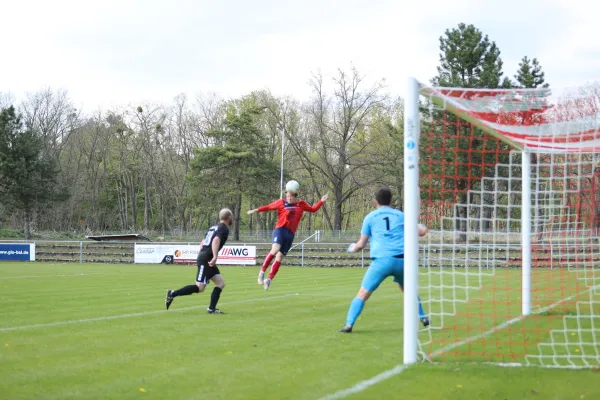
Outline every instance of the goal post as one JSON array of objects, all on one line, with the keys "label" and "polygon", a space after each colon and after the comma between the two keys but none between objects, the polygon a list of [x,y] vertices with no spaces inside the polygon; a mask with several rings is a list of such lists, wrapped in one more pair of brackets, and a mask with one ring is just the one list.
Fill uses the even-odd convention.
[{"label": "goal post", "polygon": [[[547,89],[472,89],[431,87],[409,77],[405,99],[404,134],[405,289],[404,304],[404,364],[412,364],[420,359],[486,362],[557,367],[600,367],[600,241],[597,234],[600,218],[600,84],[561,91]],[[417,298],[419,294],[431,324],[426,329],[419,326]],[[420,222],[429,226],[429,234],[419,240],[416,227]]]},{"label": "goal post", "polygon": [[[522,257],[522,264],[521,268],[522,284],[521,300],[522,306],[522,315],[527,316],[531,314],[531,260],[532,256],[531,251],[531,201],[521,201],[521,235]],[[522,150],[521,155],[521,170],[522,174],[521,187],[522,199],[531,199],[531,154],[526,150]]]},{"label": "goal post", "polygon": [[412,364],[417,362],[418,332],[418,276],[419,240],[418,230],[419,208],[419,142],[420,130],[419,107],[419,83],[413,78],[409,78],[407,85],[408,89],[405,101],[404,130],[404,200],[405,230],[404,235],[405,239],[404,278],[404,364]]}]

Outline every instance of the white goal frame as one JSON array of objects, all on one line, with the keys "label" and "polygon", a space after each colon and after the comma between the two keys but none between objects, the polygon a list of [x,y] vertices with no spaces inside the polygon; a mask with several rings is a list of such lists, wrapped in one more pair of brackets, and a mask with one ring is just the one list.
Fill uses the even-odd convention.
[{"label": "white goal frame", "polygon": [[[419,287],[418,276],[419,254],[419,237],[418,233],[420,192],[419,183],[419,139],[420,133],[419,96],[424,93],[435,103],[454,113],[459,117],[482,129],[487,133],[510,144],[516,150],[521,150],[522,169],[522,197],[526,199],[531,197],[531,151],[506,137],[487,124],[460,111],[460,106],[450,99],[442,97],[422,86],[413,76],[407,79],[404,115],[404,202],[405,224],[404,230],[405,244],[404,267],[404,336],[403,340],[404,364],[415,364],[418,360],[418,350],[419,346],[418,337],[418,297]],[[521,300],[522,316],[527,316],[531,314],[531,273],[532,261],[531,232],[532,218],[530,201],[522,201],[521,212],[522,282]]]}]

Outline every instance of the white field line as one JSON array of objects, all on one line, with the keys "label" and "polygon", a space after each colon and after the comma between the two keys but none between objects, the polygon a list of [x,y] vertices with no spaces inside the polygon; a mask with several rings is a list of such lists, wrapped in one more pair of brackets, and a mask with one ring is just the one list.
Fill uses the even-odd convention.
[{"label": "white field line", "polygon": [[585,366],[561,365],[530,365],[519,363],[502,363],[486,362],[483,364],[506,368],[524,368],[537,369],[535,368],[542,369],[560,369],[581,370],[592,369],[597,368],[591,365]]},{"label": "white field line", "polygon": [[[192,310],[206,307],[206,305],[201,306],[194,306],[182,308],[177,308],[168,310],[159,310],[110,316],[72,320],[51,322],[51,323],[5,327],[0,328],[0,332],[15,331],[59,326],[66,325],[93,322],[103,321],[150,315],[165,313],[169,313],[181,311]],[[284,295],[263,298],[259,298],[236,301],[221,303],[222,305],[226,305],[246,303],[271,300],[300,295],[299,293],[293,293]]]},{"label": "white field line", "polygon": [[350,395],[358,393],[389,378],[393,376],[397,375],[401,373],[409,367],[403,364],[400,364],[369,379],[360,382],[351,387],[323,397],[318,400],[331,400],[340,399]]},{"label": "white field line", "polygon": [[[334,393],[321,398],[318,400],[333,400],[340,399],[352,394],[358,393],[385,380],[401,373],[409,367],[408,365],[400,364],[369,379],[359,382],[351,387]],[[478,335],[470,337],[461,341],[453,343],[431,354],[429,358],[434,358],[448,351],[477,340],[487,336],[492,333],[505,328],[527,317],[523,316],[519,316],[505,322]],[[600,287],[600,285],[596,285],[575,295],[565,298],[546,307],[540,309],[531,315],[543,313],[550,310],[570,300],[579,295],[587,293]]]},{"label": "white field line", "polygon": [[0,277],[0,280],[13,279],[27,279],[38,278],[59,277],[76,277],[80,276],[101,275],[105,275],[102,273],[88,273],[86,274],[82,273],[80,274],[70,274],[50,275],[46,275],[24,276],[16,276]]}]

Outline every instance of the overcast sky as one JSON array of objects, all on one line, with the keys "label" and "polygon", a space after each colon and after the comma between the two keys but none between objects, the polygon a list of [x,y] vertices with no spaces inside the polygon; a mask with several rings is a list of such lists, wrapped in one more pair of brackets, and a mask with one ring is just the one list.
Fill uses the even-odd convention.
[{"label": "overcast sky", "polygon": [[439,35],[461,22],[472,23],[496,42],[502,52],[506,75],[513,76],[520,59],[525,55],[539,58],[548,81],[556,88],[600,79],[600,42],[597,25],[600,3],[592,0],[367,0],[160,0],[27,0],[7,1],[1,5],[2,59],[0,63],[0,93],[10,92],[18,101],[27,93],[47,87],[67,90],[76,106],[86,111],[147,101],[170,102],[174,96],[182,92],[192,96],[201,92],[216,92],[225,97],[239,96],[255,89],[269,88],[275,94],[288,94],[304,100],[310,94],[307,82],[317,69],[330,77],[337,67],[347,68],[353,63],[370,81],[385,78],[389,94],[402,96],[407,75],[426,81],[435,75],[439,57]]}]

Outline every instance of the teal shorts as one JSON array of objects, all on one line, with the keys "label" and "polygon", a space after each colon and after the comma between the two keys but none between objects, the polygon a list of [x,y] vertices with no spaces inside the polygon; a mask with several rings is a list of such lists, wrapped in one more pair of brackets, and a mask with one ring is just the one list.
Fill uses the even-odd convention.
[{"label": "teal shorts", "polygon": [[374,259],[364,275],[361,285],[363,288],[370,292],[374,292],[385,279],[391,276],[394,278],[394,282],[399,283],[403,288],[404,274],[404,258],[394,257],[385,257],[383,258],[378,258]]}]

